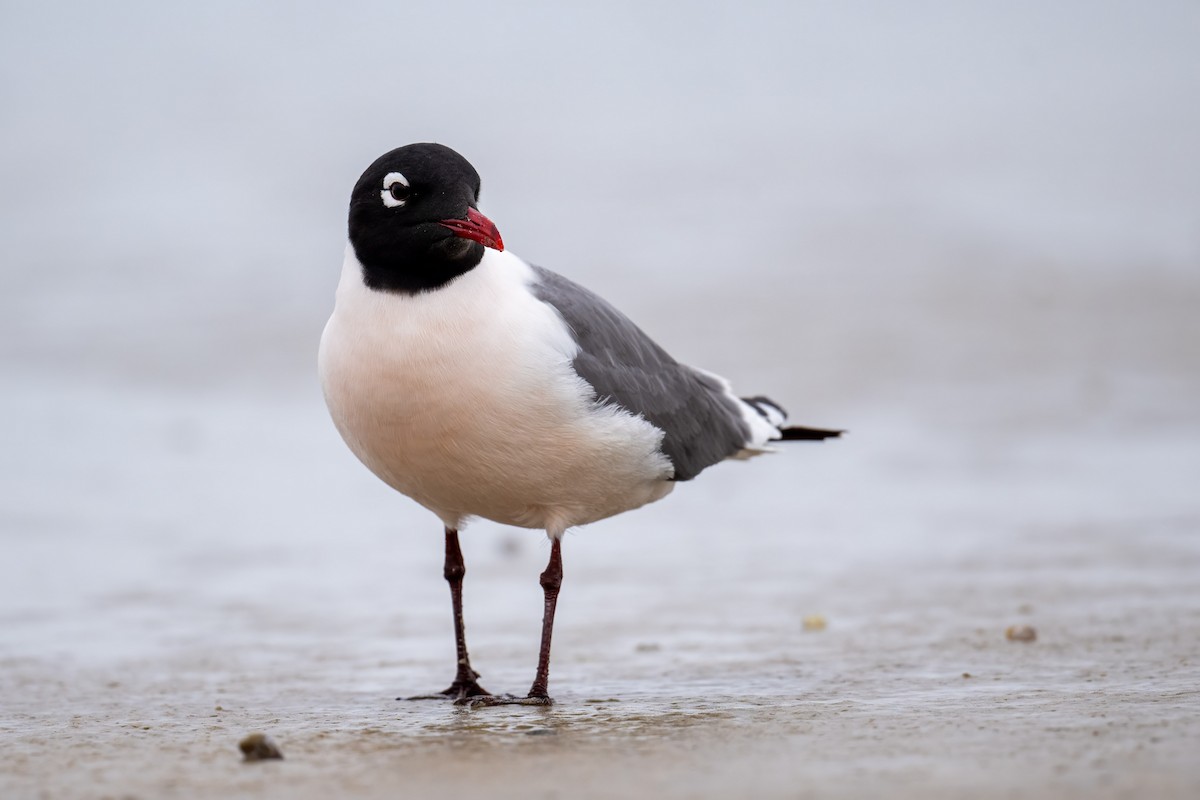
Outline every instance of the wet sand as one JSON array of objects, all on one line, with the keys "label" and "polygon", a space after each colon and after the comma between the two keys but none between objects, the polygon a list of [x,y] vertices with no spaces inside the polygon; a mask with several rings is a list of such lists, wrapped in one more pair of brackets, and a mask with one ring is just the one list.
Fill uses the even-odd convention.
[{"label": "wet sand", "polygon": [[[1065,430],[1046,423],[1015,439],[1006,425],[931,427],[892,415],[850,410],[851,437],[715,470],[655,506],[570,534],[552,674],[553,708],[465,709],[393,698],[440,688],[450,677],[453,653],[436,521],[365,476],[329,430],[315,391],[267,398],[235,393],[198,398],[125,387],[55,392],[32,380],[7,400],[42,412],[21,435],[43,443],[10,468],[9,520],[24,524],[5,561],[0,794],[5,797],[434,796],[828,797],[891,796],[1189,797],[1200,787],[1200,614],[1198,516],[1190,493],[1200,460],[1194,429],[1129,430],[1106,417]],[[540,609],[537,575],[548,550],[538,534],[481,523],[465,532],[467,624],[473,659],[492,691],[523,691],[532,677]],[[236,743],[252,730],[271,734],[286,754],[281,763],[242,764]],[[1009,642],[1006,627],[1033,625],[1037,642]],[[825,630],[804,630],[809,615],[824,616]]]}]

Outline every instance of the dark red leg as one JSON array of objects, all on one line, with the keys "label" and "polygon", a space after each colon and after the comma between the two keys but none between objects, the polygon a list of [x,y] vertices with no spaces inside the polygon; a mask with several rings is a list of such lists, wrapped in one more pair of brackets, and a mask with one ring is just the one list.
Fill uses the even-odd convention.
[{"label": "dark red leg", "polygon": [[451,593],[456,643],[457,666],[455,679],[449,687],[437,695],[425,695],[407,698],[413,700],[447,698],[458,700],[478,696],[490,696],[489,692],[478,684],[477,679],[481,676],[471,668],[465,640],[465,629],[462,602],[462,583],[466,572],[458,537],[458,531],[446,527],[445,534],[445,553],[444,576],[449,584]]},{"label": "dark red leg", "polygon": [[475,707],[497,705],[552,705],[553,701],[548,694],[549,666],[553,626],[557,599],[562,580],[561,544],[559,538],[554,538],[549,562],[539,579],[544,591],[544,611],[542,633],[537,672],[529,694],[524,698],[517,698],[509,695],[465,698],[457,702]]},{"label": "dark red leg", "polygon": [[544,591],[544,615],[538,665],[535,679],[528,695],[529,699],[544,699],[548,705],[551,700],[548,695],[549,666],[553,626],[557,599],[562,580],[561,546],[559,538],[554,538],[552,542],[551,556],[547,567],[540,577],[540,584]]}]

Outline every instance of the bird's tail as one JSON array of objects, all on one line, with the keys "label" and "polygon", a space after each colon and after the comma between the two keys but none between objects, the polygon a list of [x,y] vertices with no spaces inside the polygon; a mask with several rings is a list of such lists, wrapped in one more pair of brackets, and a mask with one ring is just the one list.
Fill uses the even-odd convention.
[{"label": "bird's tail", "polygon": [[839,438],[844,431],[840,430],[815,428],[811,427],[797,426],[788,426],[780,429],[781,437],[782,440],[823,440],[829,438]]},{"label": "bird's tail", "polygon": [[763,396],[756,396],[748,398],[739,398],[745,403],[755,409],[769,424],[778,429],[780,435],[778,440],[791,441],[807,440],[811,441],[840,437],[844,431],[832,429],[826,429],[802,426],[783,426],[787,419],[787,412],[775,402]]}]

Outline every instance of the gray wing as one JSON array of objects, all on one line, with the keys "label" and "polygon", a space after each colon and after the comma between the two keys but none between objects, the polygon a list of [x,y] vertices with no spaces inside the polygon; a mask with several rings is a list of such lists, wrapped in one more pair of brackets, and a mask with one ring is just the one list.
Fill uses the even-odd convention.
[{"label": "gray wing", "polygon": [[572,330],[580,350],[572,365],[577,373],[593,387],[598,402],[609,402],[642,417],[665,432],[661,448],[675,467],[674,480],[690,480],[705,468],[727,458],[746,447],[750,431],[734,401],[714,378],[677,362],[622,313],[594,293],[549,270],[533,266],[538,281],[531,287],[536,297],[555,308]]}]

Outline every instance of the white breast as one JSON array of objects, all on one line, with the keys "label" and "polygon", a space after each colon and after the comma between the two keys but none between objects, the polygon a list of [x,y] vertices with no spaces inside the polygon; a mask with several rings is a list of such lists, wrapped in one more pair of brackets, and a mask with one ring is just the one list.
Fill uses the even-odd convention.
[{"label": "white breast", "polygon": [[611,407],[596,407],[589,387],[570,368],[578,348],[556,311],[529,293],[533,271],[516,256],[489,249],[478,267],[437,290],[414,295],[372,291],[363,284],[361,266],[348,245],[334,310],[321,339],[319,366],[323,390],[335,424],[352,451],[381,479],[436,513],[450,527],[459,528],[468,516],[480,516],[507,524],[543,528],[556,537],[568,527],[601,519],[661,498],[672,489],[670,463],[657,449],[663,433],[644,419]]}]

